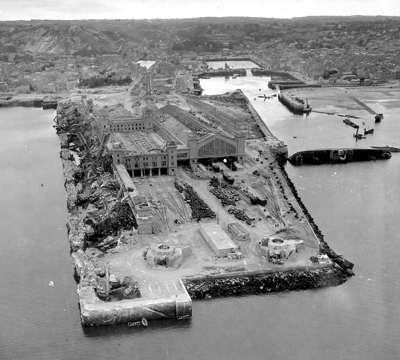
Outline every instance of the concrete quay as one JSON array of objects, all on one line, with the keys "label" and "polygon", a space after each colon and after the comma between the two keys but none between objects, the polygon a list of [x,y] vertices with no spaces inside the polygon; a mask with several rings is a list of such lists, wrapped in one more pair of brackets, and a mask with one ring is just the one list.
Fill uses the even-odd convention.
[{"label": "concrete quay", "polygon": [[246,100],[247,106],[252,115],[264,136],[266,142],[268,146],[271,153],[281,158],[286,159],[288,155],[288,149],[282,140],[277,139],[270,130],[249,100],[244,94],[242,90],[239,90],[245,100]]},{"label": "concrete quay", "polygon": [[192,313],[192,301],[185,287],[180,279],[163,279],[147,278],[147,280],[141,279],[138,283],[140,290],[140,297],[133,299],[126,299],[118,301],[106,302],[100,299],[92,286],[87,286],[86,282],[90,277],[94,278],[94,270],[91,266],[90,262],[84,261],[83,251],[71,254],[75,262],[75,268],[80,279],[84,280],[79,283],[77,290],[81,315],[81,321],[83,325],[88,326],[106,325],[118,323],[127,323],[141,321],[142,319],[151,320],[166,318],[177,319],[177,320],[190,318]]}]

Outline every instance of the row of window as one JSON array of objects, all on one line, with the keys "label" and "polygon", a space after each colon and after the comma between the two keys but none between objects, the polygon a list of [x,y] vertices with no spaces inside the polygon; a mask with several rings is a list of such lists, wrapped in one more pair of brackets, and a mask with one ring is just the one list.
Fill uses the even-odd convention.
[{"label": "row of window", "polygon": [[[161,167],[165,167],[167,166],[167,162],[166,161],[162,161],[161,163]],[[148,168],[149,167],[149,163],[148,162],[144,162],[143,165],[144,168]],[[153,166],[155,168],[159,166],[158,163],[154,162],[152,164],[152,168]],[[139,164],[137,162],[134,166],[134,168],[140,168]],[[126,164],[127,168],[131,168],[131,164],[127,163]],[[173,166],[174,164],[172,161],[171,165]],[[118,162],[119,164],[119,159]]]},{"label": "row of window", "polygon": [[[149,157],[145,157],[139,158],[139,157],[134,159],[130,158],[125,159],[130,162],[131,162],[131,159],[136,161],[137,162],[144,161],[148,161],[149,159]],[[158,161],[159,159],[164,160],[168,159],[167,158],[166,156],[161,156],[163,157],[158,158],[160,157],[154,157],[156,158],[150,157],[150,161]],[[116,155],[119,157],[119,154]]]}]

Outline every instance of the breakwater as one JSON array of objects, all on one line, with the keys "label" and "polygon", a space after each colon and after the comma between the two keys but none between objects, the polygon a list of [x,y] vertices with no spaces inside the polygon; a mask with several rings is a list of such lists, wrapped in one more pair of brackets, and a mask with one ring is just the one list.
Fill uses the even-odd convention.
[{"label": "breakwater", "polygon": [[324,239],[324,236],[319,228],[315,223],[313,218],[299,196],[297,190],[295,186],[288,175],[285,168],[283,164],[280,164],[279,166],[281,173],[302,211],[306,218],[308,223],[319,240],[320,243],[319,248],[319,253],[326,255],[348,276],[353,276],[354,274],[352,270],[354,265],[350,262],[342,257],[341,255],[337,255],[335,251],[330,248],[330,247]]},{"label": "breakwater", "polygon": [[334,266],[326,267],[304,267],[297,269],[287,269],[284,271],[265,271],[257,275],[251,276],[246,275],[240,276],[233,276],[222,278],[184,279],[184,283],[187,290],[192,299],[203,299],[220,297],[250,295],[290,290],[304,290],[330,286],[336,286],[342,284],[347,280],[347,276],[341,269]]}]

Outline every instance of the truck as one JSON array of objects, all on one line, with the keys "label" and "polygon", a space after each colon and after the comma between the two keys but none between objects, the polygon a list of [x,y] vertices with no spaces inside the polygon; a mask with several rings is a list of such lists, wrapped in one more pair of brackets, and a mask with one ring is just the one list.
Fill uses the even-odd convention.
[{"label": "truck", "polygon": [[233,184],[234,182],[234,178],[230,175],[226,173],[223,174],[223,179],[229,184]]},{"label": "truck", "polygon": [[220,168],[218,164],[214,163],[211,164],[214,171],[216,172],[220,172]]}]

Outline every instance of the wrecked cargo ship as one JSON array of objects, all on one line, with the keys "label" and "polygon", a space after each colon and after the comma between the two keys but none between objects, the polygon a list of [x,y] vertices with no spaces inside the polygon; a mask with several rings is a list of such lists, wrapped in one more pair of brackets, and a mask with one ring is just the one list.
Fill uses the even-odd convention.
[{"label": "wrecked cargo ship", "polygon": [[292,155],[288,158],[289,162],[295,165],[309,164],[316,165],[320,164],[343,163],[359,161],[366,161],[384,159],[390,159],[392,154],[388,151],[380,149],[321,149],[319,150],[311,150],[298,152]]}]

